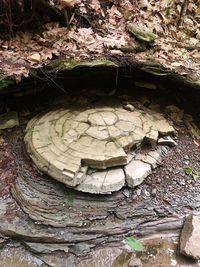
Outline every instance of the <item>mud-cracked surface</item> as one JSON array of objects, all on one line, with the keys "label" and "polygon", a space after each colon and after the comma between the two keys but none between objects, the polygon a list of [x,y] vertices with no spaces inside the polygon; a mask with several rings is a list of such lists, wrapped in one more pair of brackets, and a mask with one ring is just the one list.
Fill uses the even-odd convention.
[{"label": "mud-cracked surface", "polygon": [[[121,189],[127,183],[129,187],[134,187],[142,182],[151,172],[151,161],[155,165],[157,161],[162,154],[160,150],[156,152],[149,152],[142,162],[135,157],[134,153],[130,153],[134,148],[142,143],[144,139],[151,144],[156,145],[159,135],[165,135],[174,132],[174,128],[169,123],[161,114],[153,112],[149,114],[137,109],[130,111],[126,110],[121,107],[99,107],[91,109],[74,109],[61,109],[48,112],[44,115],[40,115],[32,119],[27,126],[25,140],[28,151],[31,157],[38,168],[52,177],[68,186],[73,187],[80,191],[94,193],[107,193]],[[124,168],[119,166],[126,166]],[[100,169],[106,169],[105,171]]]}]

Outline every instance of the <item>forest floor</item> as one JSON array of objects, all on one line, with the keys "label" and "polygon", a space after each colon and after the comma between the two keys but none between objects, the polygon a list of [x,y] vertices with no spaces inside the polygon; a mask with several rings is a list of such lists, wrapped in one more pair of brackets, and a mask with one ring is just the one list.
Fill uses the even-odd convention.
[{"label": "forest floor", "polygon": [[[199,53],[200,47],[199,42],[200,38],[199,15],[199,1],[169,1],[165,0],[159,1],[152,0],[146,1],[130,1],[132,0],[121,1],[77,0],[75,6],[69,13],[69,27],[64,27],[58,22],[51,22],[52,18],[48,18],[48,23],[43,23],[43,26],[34,31],[27,28],[19,27],[16,33],[9,32],[12,38],[8,40],[0,39],[0,89],[5,87],[13,81],[19,83],[23,77],[34,76],[36,71],[52,61],[61,59],[66,61],[66,68],[73,61],[81,62],[88,60],[107,58],[124,57],[142,63],[149,62],[159,64],[164,67],[167,71],[171,71],[194,82],[198,87],[199,83]],[[20,14],[22,22],[19,24],[19,14],[14,12],[10,15],[8,9],[8,14],[2,14],[1,17],[17,19],[16,25],[20,25],[26,22],[26,18],[27,14]],[[29,26],[33,26],[37,20],[33,15],[32,21],[29,21]],[[43,10],[43,16],[48,17],[48,10]],[[10,21],[10,25],[7,25],[9,30],[12,25],[15,25],[15,21]],[[153,40],[148,40],[149,36],[153,36]],[[52,3],[61,1],[48,1]],[[63,14],[62,12],[57,10],[57,13]],[[21,4],[20,9],[23,9],[23,4]]]}]

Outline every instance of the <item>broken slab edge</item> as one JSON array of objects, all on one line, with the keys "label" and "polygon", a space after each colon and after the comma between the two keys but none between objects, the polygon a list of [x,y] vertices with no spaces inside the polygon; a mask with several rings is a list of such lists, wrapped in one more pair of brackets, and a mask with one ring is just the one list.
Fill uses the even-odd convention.
[{"label": "broken slab edge", "polygon": [[200,237],[200,216],[192,214],[188,216],[185,221],[181,232],[180,241],[180,253],[185,256],[189,257],[195,260],[199,260],[200,258],[200,241],[199,243]]}]

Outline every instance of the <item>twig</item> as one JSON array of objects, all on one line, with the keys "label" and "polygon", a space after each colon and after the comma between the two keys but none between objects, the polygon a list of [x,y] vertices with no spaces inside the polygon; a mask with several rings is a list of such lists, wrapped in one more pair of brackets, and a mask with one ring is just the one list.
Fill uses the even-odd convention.
[{"label": "twig", "polygon": [[183,20],[187,10],[189,2],[189,0],[184,0],[184,1],[181,8],[180,17],[178,21],[177,27],[178,25],[178,27],[182,26]]},{"label": "twig", "polygon": [[58,88],[65,93],[66,93],[68,92],[57,83],[48,75],[41,69],[40,70],[47,78],[48,79],[58,87],[56,88]]}]

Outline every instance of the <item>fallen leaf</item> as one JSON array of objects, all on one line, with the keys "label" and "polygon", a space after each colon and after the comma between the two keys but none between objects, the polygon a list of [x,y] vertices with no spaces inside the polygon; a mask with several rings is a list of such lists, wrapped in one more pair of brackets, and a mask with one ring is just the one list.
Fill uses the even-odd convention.
[{"label": "fallen leaf", "polygon": [[41,60],[41,57],[39,53],[35,53],[33,54],[28,58],[33,61],[38,62]]},{"label": "fallen leaf", "polygon": [[60,0],[59,3],[59,9],[62,10],[66,8],[72,7],[76,4],[76,0]]},{"label": "fallen leaf", "polygon": [[142,243],[135,238],[133,237],[127,237],[126,239],[126,243],[130,246],[133,251],[137,251],[139,252],[144,251],[144,247]]}]

